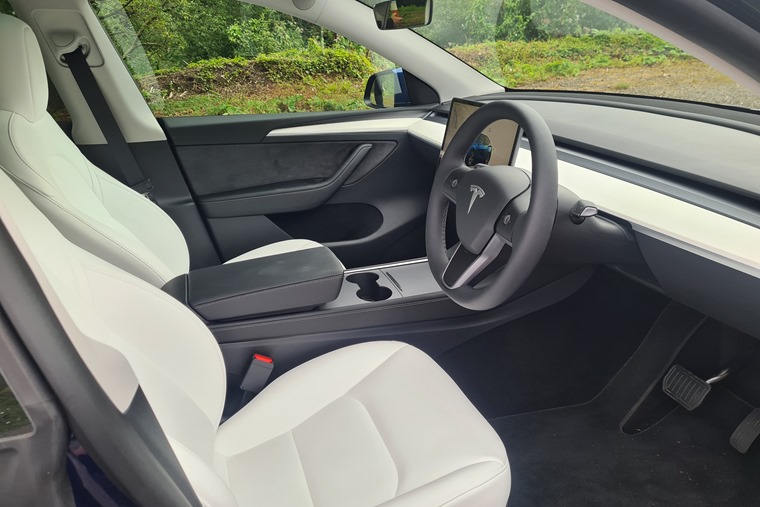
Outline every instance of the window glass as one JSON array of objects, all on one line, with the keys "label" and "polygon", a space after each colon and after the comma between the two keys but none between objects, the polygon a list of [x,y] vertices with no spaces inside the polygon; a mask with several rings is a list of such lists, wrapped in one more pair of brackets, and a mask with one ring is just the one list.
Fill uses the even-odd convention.
[{"label": "window glass", "polygon": [[94,9],[156,116],[190,116],[364,109],[364,87],[368,77],[379,70],[395,67],[392,63],[341,36],[312,24],[270,9],[230,0],[180,0],[169,2],[157,0],[90,0]]},{"label": "window glass", "polygon": [[6,438],[31,432],[33,428],[24,410],[16,399],[2,375],[0,373],[0,438]]},{"label": "window glass", "polygon": [[[435,0],[431,24],[416,31],[502,85],[510,88],[600,92],[661,97],[760,109],[759,96],[674,46],[638,28],[578,0]],[[361,0],[369,5],[377,2]]]}]

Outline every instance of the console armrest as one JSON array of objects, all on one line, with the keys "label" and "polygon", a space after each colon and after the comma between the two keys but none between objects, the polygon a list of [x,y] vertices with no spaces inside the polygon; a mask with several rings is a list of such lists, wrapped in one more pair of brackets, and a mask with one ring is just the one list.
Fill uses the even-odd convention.
[{"label": "console armrest", "polygon": [[240,319],[261,315],[284,313],[313,308],[336,299],[342,286],[344,267],[334,254],[325,246],[199,269],[171,280],[164,286],[164,290],[183,302],[208,321],[220,321]]}]

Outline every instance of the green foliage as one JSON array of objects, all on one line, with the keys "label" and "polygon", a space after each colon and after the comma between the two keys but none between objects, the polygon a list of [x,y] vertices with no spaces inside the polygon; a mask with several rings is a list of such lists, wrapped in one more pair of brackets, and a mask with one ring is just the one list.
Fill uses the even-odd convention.
[{"label": "green foliage", "polygon": [[23,409],[18,402],[3,378],[0,375],[0,430],[5,437],[32,431],[32,427]]},{"label": "green foliage", "polygon": [[425,37],[441,45],[448,47],[475,44],[495,40],[497,22],[501,8],[502,0],[436,0],[434,4],[432,24],[414,30]]},{"label": "green foliage", "polygon": [[[296,111],[361,109],[364,84],[370,74],[395,65],[334,32],[279,12],[235,0],[90,0],[155,112],[160,115],[263,113]],[[577,0],[436,0],[432,25],[416,30],[490,77],[510,87],[519,87],[556,77],[572,77],[589,69],[661,65],[668,61],[688,58],[682,51],[644,32],[632,30],[627,24]],[[0,0],[0,11],[11,9],[6,0]],[[412,10],[400,14],[412,17]]]},{"label": "green foliage", "polygon": [[274,11],[264,11],[257,17],[243,20],[230,26],[227,30],[228,37],[234,46],[234,51],[237,56],[251,58],[264,54],[275,53],[293,49],[301,49],[305,46],[301,28],[291,19],[285,19]]},{"label": "green foliage", "polygon": [[180,18],[176,20],[178,30],[184,41],[184,54],[181,61],[193,61],[218,57],[229,57],[234,56],[234,44],[229,38],[227,33],[228,27],[236,22],[240,16],[252,10],[252,6],[229,0],[195,0],[188,3],[188,8],[182,9],[179,13]]},{"label": "green foliage", "polygon": [[455,48],[451,51],[466,62],[480,70],[490,77],[510,87],[521,86],[528,82],[540,81],[556,76],[573,76],[584,70],[605,67],[621,67],[659,64],[667,60],[680,60],[692,58],[675,47],[645,32],[636,30],[616,30],[605,32],[595,32],[582,36],[570,36],[546,40],[509,42],[503,41]]},{"label": "green foliage", "polygon": [[534,32],[536,37],[545,39],[570,35],[578,36],[587,34],[594,30],[607,31],[617,29],[633,29],[632,25],[622,21],[594,7],[580,1],[570,0],[533,0],[531,4],[532,8],[532,16],[531,20],[534,24]]},{"label": "green foliage", "polygon": [[537,33],[533,23],[534,14],[531,9],[531,4],[530,0],[504,0],[502,5],[495,36],[497,40],[515,41],[526,40],[536,39]]},{"label": "green foliage", "polygon": [[595,30],[630,29],[630,25],[598,9],[577,0],[435,0],[432,25],[415,30],[419,33],[442,46],[449,47],[496,41],[527,41],[537,39],[546,39],[571,35],[580,36]]},{"label": "green foliage", "polygon": [[163,106],[154,112],[159,116],[193,116],[247,114],[267,114],[300,111],[347,111],[365,109],[363,102],[351,96],[341,95],[326,97],[320,95],[308,97],[302,93],[286,94],[279,94],[272,98],[257,99],[245,96],[209,93],[165,102]]},{"label": "green foliage", "polygon": [[7,14],[14,15],[14,11],[7,0],[0,0],[0,13],[3,14]]},{"label": "green foliage", "polygon": [[312,38],[309,42],[308,50],[304,51],[291,50],[269,55],[262,55],[256,59],[256,63],[262,68],[273,81],[283,81],[297,79],[303,79],[319,75],[329,75],[360,79],[365,79],[376,70],[366,56],[344,49],[321,48]]}]

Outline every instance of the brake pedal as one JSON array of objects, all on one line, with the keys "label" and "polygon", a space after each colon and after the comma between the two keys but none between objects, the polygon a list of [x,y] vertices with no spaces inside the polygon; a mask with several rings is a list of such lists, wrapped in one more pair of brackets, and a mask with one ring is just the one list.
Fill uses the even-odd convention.
[{"label": "brake pedal", "polygon": [[707,381],[703,380],[692,373],[681,365],[673,365],[663,379],[663,392],[680,404],[684,408],[691,411],[700,406],[711,390],[711,384],[718,380],[722,379],[725,375],[714,377]]},{"label": "brake pedal", "polygon": [[760,409],[755,408],[740,424],[733,433],[730,438],[730,444],[738,451],[743,454],[747,452],[751,445],[760,434]]}]

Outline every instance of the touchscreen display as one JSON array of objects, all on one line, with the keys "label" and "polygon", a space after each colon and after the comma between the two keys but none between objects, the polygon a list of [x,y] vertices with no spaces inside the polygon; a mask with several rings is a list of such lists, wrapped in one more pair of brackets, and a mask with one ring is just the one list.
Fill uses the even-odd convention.
[{"label": "touchscreen display", "polygon": [[[465,157],[465,165],[472,166],[477,164],[500,165],[513,165],[517,153],[518,141],[522,134],[519,124],[510,120],[499,120],[489,126],[473,140],[473,144]],[[441,158],[457,131],[470,115],[484,104],[467,101],[461,99],[453,99],[441,151]]]}]

